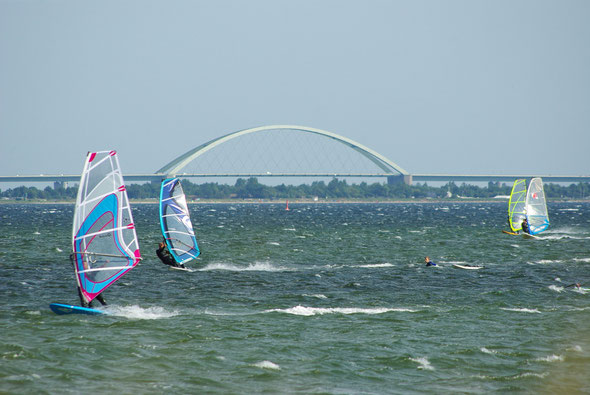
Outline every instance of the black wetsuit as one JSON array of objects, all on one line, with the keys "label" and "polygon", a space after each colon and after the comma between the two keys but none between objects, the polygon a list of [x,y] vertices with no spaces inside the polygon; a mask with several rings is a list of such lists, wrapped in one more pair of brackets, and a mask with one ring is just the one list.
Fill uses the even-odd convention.
[{"label": "black wetsuit", "polygon": [[84,299],[80,289],[78,286],[78,293],[80,298],[81,306],[84,307],[93,307],[93,304],[94,300],[98,300],[103,306],[106,306],[107,304],[105,300],[102,295],[103,294],[98,294],[93,300],[88,303],[86,303],[85,299]]},{"label": "black wetsuit", "polygon": [[186,267],[182,264],[177,263],[168,250],[166,246],[162,246],[164,247],[159,248],[156,252],[157,255],[163,263],[170,266],[177,267],[185,268]]},{"label": "black wetsuit", "polygon": [[[84,307],[92,307],[92,304],[94,300],[98,300],[103,306],[106,306],[107,304],[105,300],[102,295],[103,294],[98,294],[94,299],[88,303],[87,303],[82,294],[80,287],[78,285],[77,289],[80,300],[81,306]],[[71,254],[70,257],[71,262],[75,269],[74,254]]]},{"label": "black wetsuit", "polygon": [[522,224],[522,231],[528,234],[530,234],[530,229],[527,221],[523,221]]}]

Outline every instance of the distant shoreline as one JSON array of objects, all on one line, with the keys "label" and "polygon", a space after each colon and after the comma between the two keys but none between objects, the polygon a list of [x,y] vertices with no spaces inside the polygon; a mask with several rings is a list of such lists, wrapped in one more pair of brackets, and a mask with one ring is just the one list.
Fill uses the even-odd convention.
[{"label": "distant shoreline", "polygon": [[[409,204],[461,203],[508,203],[508,199],[472,198],[459,199],[455,198],[447,198],[443,199],[330,199],[326,200],[298,199],[292,200],[284,199],[267,200],[263,199],[209,199],[187,200],[187,204],[273,204],[286,205],[287,200],[291,204]],[[74,205],[76,200],[21,200],[7,199],[5,200],[0,200],[0,204],[51,204]],[[548,199],[548,203],[590,203],[590,199]],[[159,204],[157,199],[130,199],[131,204]]]}]

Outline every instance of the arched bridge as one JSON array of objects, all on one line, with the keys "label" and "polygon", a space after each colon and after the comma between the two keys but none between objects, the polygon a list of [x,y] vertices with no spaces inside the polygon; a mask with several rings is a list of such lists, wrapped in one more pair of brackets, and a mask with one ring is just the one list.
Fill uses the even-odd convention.
[{"label": "arched bridge", "polygon": [[[331,139],[352,149],[360,154],[375,164],[383,172],[370,175],[380,177],[397,175],[408,176],[408,172],[392,161],[373,150],[355,141],[340,135],[320,129],[296,125],[271,125],[246,129],[227,134],[209,141],[189,151],[170,162],[156,172],[160,174],[165,174],[169,176],[180,175],[184,168],[191,162],[207,152],[229,141],[246,135],[274,130],[289,130],[313,134]],[[271,174],[267,173],[213,174],[206,174],[210,177],[229,176],[294,176],[298,177],[305,176],[311,176],[316,177],[321,176],[336,177],[340,176],[349,177],[355,176],[360,177],[368,176],[368,174],[355,174],[351,173],[343,174],[335,174],[333,171],[328,173],[275,173]],[[196,177],[205,175],[182,173],[183,178],[192,176]]]},{"label": "arched bridge", "polygon": [[[447,182],[451,181],[468,182],[483,182],[494,181],[511,182],[519,178],[541,177],[548,182],[590,182],[590,176],[565,176],[532,174],[524,175],[477,175],[455,174],[411,174],[394,162],[375,151],[353,140],[337,134],[316,128],[296,125],[271,125],[241,130],[213,139],[186,152],[151,174],[124,174],[126,182],[142,182],[149,181],[158,182],[163,178],[172,176],[206,178],[229,177],[290,177],[343,178],[348,177],[361,178],[374,177],[387,178],[388,182],[404,182],[409,185],[414,181],[432,181]],[[353,150],[364,158],[369,160],[378,170],[371,172],[335,172],[331,170],[323,172],[252,172],[188,173],[185,168],[190,163],[213,149],[240,137],[275,130],[282,130],[299,132],[322,137],[333,141]],[[80,178],[80,174],[66,175],[54,175],[0,176],[0,182],[55,182],[56,187],[66,182],[77,182]]]}]

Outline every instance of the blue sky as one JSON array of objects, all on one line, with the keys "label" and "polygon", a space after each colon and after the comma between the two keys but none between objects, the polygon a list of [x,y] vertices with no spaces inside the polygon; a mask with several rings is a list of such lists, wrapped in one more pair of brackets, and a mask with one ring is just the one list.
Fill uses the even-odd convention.
[{"label": "blue sky", "polygon": [[68,1],[0,0],[0,175],[80,173],[87,150],[117,149],[124,173],[153,172],[173,158],[212,138],[245,128],[273,124],[297,124],[323,129],[351,138],[393,160],[411,173],[553,174],[590,175],[590,2],[586,1],[267,1]]}]

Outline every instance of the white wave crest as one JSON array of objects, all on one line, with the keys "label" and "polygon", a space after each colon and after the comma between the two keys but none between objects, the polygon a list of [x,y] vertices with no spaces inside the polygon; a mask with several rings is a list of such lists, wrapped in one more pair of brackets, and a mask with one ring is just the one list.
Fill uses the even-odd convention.
[{"label": "white wave crest", "polygon": [[556,292],[557,292],[561,293],[564,289],[564,287],[557,286],[553,285],[550,285],[548,288]]},{"label": "white wave crest", "polygon": [[426,357],[420,357],[418,358],[409,358],[410,360],[415,362],[419,364],[418,367],[418,369],[429,370],[434,370],[434,369]]},{"label": "white wave crest", "polygon": [[353,267],[366,268],[374,268],[389,267],[393,267],[394,265],[390,263],[383,263],[379,264],[370,264],[353,266]]},{"label": "white wave crest", "polygon": [[590,258],[574,258],[573,261],[577,262],[581,262],[590,263]]},{"label": "white wave crest", "polygon": [[565,358],[563,356],[554,354],[544,357],[536,358],[535,361],[546,362],[557,362],[564,361]]},{"label": "white wave crest", "polygon": [[265,360],[252,365],[254,366],[263,369],[277,370],[281,370],[280,366],[279,365],[267,360]]},{"label": "white wave crest", "polygon": [[493,350],[490,350],[485,347],[481,347],[480,350],[481,351],[484,353],[491,354],[497,354],[497,351]]},{"label": "white wave crest", "polygon": [[307,297],[311,297],[321,299],[327,299],[327,296],[326,296],[322,294],[304,294],[301,296]]},{"label": "white wave crest", "polygon": [[116,306],[110,305],[103,310],[111,315],[118,316],[133,319],[157,319],[168,318],[179,315],[179,311],[168,311],[161,307],[155,307],[143,308],[139,306],[135,305],[129,306]]},{"label": "white wave crest", "polygon": [[561,260],[545,260],[543,259],[536,262],[536,263],[540,264],[544,264],[559,263],[564,262]]},{"label": "white wave crest", "polygon": [[291,271],[295,270],[280,266],[274,266],[267,262],[257,262],[246,266],[238,265],[234,264],[220,263],[212,263],[201,269],[199,271],[225,270],[230,271],[235,271],[239,272],[244,271],[259,271],[272,272]]},{"label": "white wave crest", "polygon": [[499,308],[506,311],[522,312],[529,313],[536,313],[540,314],[541,313],[540,311],[536,309],[520,308]]},{"label": "white wave crest", "polygon": [[308,307],[299,305],[294,307],[285,309],[275,309],[265,310],[264,313],[276,312],[304,316],[309,316],[329,314],[370,314],[368,315],[380,314],[390,312],[415,312],[415,310],[404,308],[322,308]]}]

